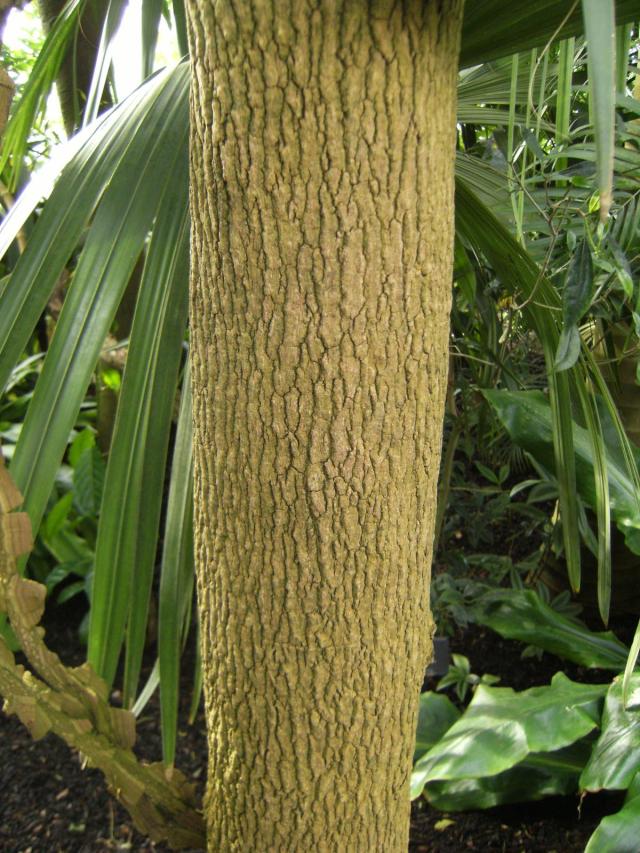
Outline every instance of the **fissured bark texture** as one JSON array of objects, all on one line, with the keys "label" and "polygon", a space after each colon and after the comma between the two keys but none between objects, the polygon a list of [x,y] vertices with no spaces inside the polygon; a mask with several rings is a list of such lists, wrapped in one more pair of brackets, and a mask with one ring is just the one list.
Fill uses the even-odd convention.
[{"label": "fissured bark texture", "polygon": [[429,579],[447,364],[451,280],[455,90],[462,0],[191,0],[192,71],[192,343],[195,443],[196,552],[210,761],[206,810],[210,851],[354,851],[406,851],[409,808],[408,787],[419,689],[430,652]]}]

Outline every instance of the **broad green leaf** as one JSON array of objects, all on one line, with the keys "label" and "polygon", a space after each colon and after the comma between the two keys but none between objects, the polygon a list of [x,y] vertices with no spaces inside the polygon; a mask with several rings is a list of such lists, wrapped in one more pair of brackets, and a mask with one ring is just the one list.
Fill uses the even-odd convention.
[{"label": "broad green leaf", "polygon": [[610,632],[593,632],[584,625],[559,613],[546,603],[532,590],[495,589],[491,591],[479,602],[474,610],[474,616],[480,623],[486,625],[504,637],[539,647],[548,652],[585,667],[606,669],[618,672],[624,667],[629,650]]},{"label": "broad green leaf", "polygon": [[429,782],[424,789],[424,796],[432,806],[441,810],[454,811],[485,809],[508,803],[536,800],[549,796],[564,796],[577,791],[579,775],[587,761],[591,750],[591,743],[588,737],[563,749],[551,752],[531,754],[523,761],[512,768],[494,776],[442,782]]},{"label": "broad green leaf", "polygon": [[640,774],[636,774],[624,802],[623,806],[618,812],[603,819],[591,837],[585,849],[585,853],[637,853],[640,834]]},{"label": "broad green leaf", "polygon": [[568,270],[564,287],[562,305],[563,321],[564,327],[576,326],[590,306],[593,293],[593,265],[590,247],[587,239],[583,239],[578,244],[572,256]]},{"label": "broad green leaf", "polygon": [[[601,732],[588,762],[580,778],[580,788],[589,791],[597,791],[603,789],[627,789],[640,768],[640,710],[625,710],[623,700],[623,686],[621,678],[615,678],[607,693],[602,717]],[[640,688],[640,673],[635,673],[630,680],[632,690]]]},{"label": "broad green leaf", "polygon": [[598,725],[602,698],[608,685],[583,685],[572,682],[562,673],[557,673],[549,686],[533,688],[517,693],[510,688],[490,688],[480,684],[469,706],[462,716],[446,733],[443,738],[415,764],[412,779],[412,790],[432,781],[473,779],[497,775],[517,765],[532,753],[556,751],[572,744],[589,733]]},{"label": "broad green leaf", "polygon": [[[456,707],[446,696],[430,691],[428,691],[420,695],[415,749],[413,759],[414,763],[433,747],[460,716],[460,712]],[[420,792],[414,793],[412,790],[412,796],[417,796]]]},{"label": "broad green leaf", "polygon": [[554,364],[554,368],[558,371],[563,371],[573,367],[579,358],[581,347],[581,339],[579,330],[577,326],[564,327],[560,336]]},{"label": "broad green leaf", "polygon": [[635,631],[632,643],[625,666],[623,677],[623,704],[625,709],[629,707],[630,695],[632,688],[632,677],[640,652],[640,620]]}]

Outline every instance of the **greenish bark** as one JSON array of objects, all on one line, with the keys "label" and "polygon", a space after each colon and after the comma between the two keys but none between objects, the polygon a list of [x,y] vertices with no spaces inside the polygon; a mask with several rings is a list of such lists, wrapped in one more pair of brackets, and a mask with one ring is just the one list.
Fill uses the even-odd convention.
[{"label": "greenish bark", "polygon": [[192,323],[197,566],[209,748],[209,780],[205,806],[210,851],[405,851],[408,837],[409,781],[419,689],[430,652],[429,580],[447,370],[453,227],[453,170],[457,58],[462,0],[379,2],[358,0],[195,0],[190,5],[192,62]]}]

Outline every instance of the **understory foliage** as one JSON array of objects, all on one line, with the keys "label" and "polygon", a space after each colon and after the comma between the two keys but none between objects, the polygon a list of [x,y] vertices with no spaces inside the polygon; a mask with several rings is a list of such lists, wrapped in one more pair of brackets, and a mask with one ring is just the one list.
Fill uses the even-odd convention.
[{"label": "understory foliage", "polygon": [[[411,790],[439,809],[469,809],[575,791],[628,790],[623,810],[601,822],[588,850],[621,849],[640,832],[640,745],[636,734],[640,687],[634,668],[640,640],[629,648],[605,628],[622,601],[635,608],[621,567],[640,568],[640,408],[638,344],[640,333],[640,126],[637,3],[602,0],[557,3],[529,0],[526,15],[495,0],[467,3],[459,80],[456,167],[456,230],[449,388],[439,495],[432,601],[438,631],[456,641],[469,624],[480,624],[523,645],[524,655],[551,653],[584,667],[608,670],[613,679],[585,686],[559,672],[549,685],[517,693],[470,669],[462,647],[438,690],[422,694]],[[136,791],[124,802],[139,818],[140,787],[165,784],[194,807],[174,768],[182,652],[197,636],[193,581],[191,405],[188,350],[188,60],[160,69],[156,50],[162,21],[169,22],[178,57],[188,52],[183,4],[141,3],[141,85],[119,100],[113,70],[113,46],[125,2],[106,5],[85,91],[75,93],[75,128],[69,139],[49,121],[50,97],[64,57],[73,56],[86,2],[70,0],[46,34],[2,56],[19,83],[1,153],[0,440],[35,535],[33,551],[9,572],[37,600],[27,628],[18,630],[21,608],[2,589],[0,635],[2,694],[36,735],[51,727],[88,756],[98,735],[115,737]],[[73,608],[90,667],[71,675],[44,667],[41,682],[18,671],[12,653],[32,640],[48,662],[37,627],[45,594],[47,608]],[[159,686],[164,764],[149,772],[130,762],[134,718]],[[121,688],[126,711],[109,710],[107,700],[113,686]],[[192,710],[200,702],[201,678],[198,663],[192,675]],[[150,651],[156,664],[141,684],[143,656]],[[124,791],[116,760],[111,785]],[[591,628],[578,619],[584,604]]]}]

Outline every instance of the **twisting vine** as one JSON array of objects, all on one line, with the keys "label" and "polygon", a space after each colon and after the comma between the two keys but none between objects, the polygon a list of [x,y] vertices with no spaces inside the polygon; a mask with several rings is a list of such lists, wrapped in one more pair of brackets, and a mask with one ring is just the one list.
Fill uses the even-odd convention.
[{"label": "twisting vine", "polygon": [[5,613],[33,672],[18,663],[4,640],[0,635],[0,690],[6,713],[15,713],[36,740],[52,731],[82,755],[87,765],[101,769],[111,791],[127,810],[140,831],[155,841],[165,841],[175,849],[205,846],[204,821],[198,809],[194,788],[179,771],[159,763],[150,764],[139,761],[132,750],[135,740],[135,718],[132,712],[109,706],[107,685],[86,663],[76,668],[66,667],[44,643],[44,630],[39,624],[44,611],[46,590],[43,585],[20,576],[16,560],[32,549],[32,532],[28,514],[14,510],[22,504],[22,497],[5,466],[0,452],[0,612]]}]

